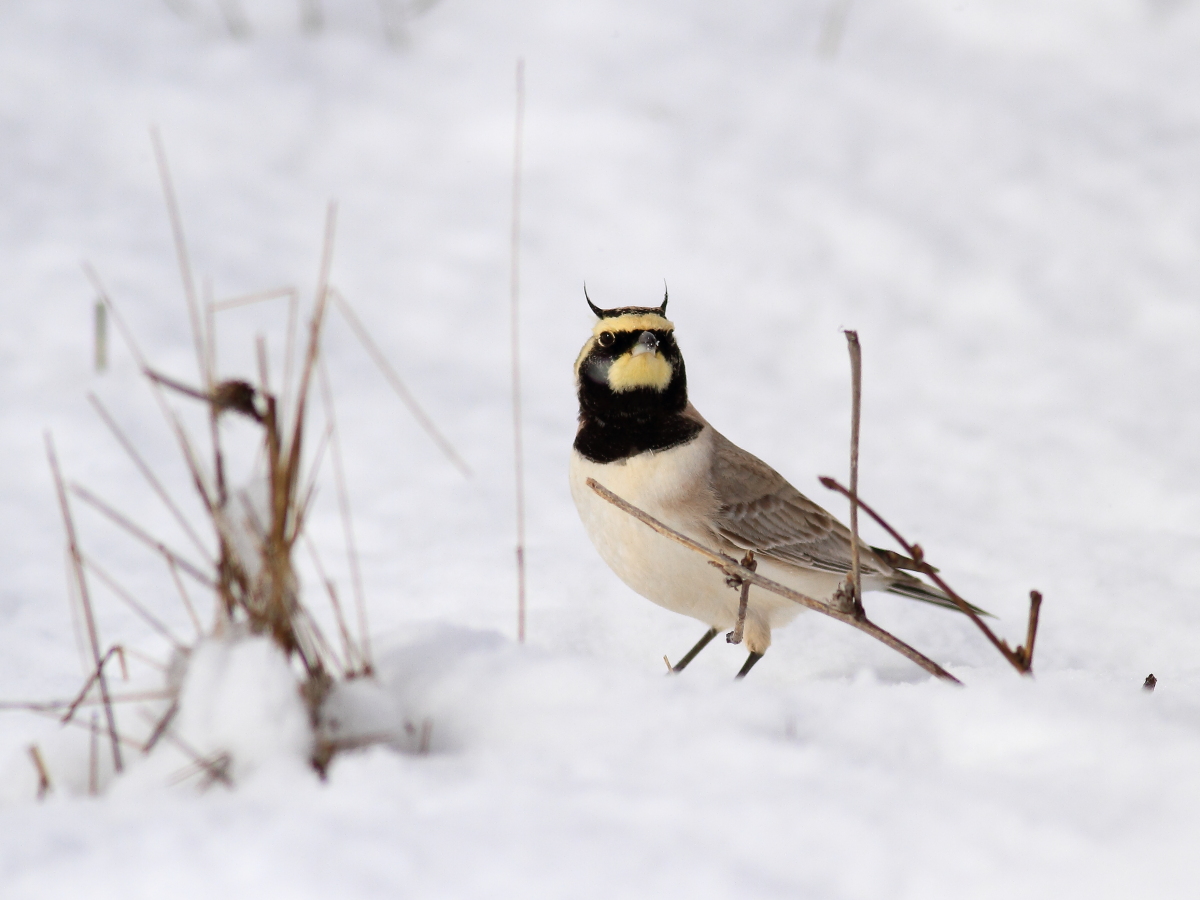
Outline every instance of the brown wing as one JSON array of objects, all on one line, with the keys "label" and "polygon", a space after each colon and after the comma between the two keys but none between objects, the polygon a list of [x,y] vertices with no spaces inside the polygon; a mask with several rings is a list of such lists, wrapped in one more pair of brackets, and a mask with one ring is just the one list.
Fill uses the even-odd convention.
[{"label": "brown wing", "polygon": [[[714,431],[713,485],[718,504],[713,527],[724,538],[740,548],[752,550],[759,555],[800,566],[835,573],[845,573],[851,569],[851,536],[849,530],[830,514],[790,485],[784,478],[760,460]],[[860,543],[861,563],[864,573],[890,573],[889,569]]]}]

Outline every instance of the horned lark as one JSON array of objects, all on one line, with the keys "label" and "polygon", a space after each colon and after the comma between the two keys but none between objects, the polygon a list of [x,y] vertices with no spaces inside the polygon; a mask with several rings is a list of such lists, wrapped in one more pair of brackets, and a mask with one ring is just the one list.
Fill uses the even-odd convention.
[{"label": "horned lark", "polygon": [[[740,596],[704,558],[655,532],[595,494],[586,484],[590,477],[660,521],[703,544],[739,558],[747,549],[756,555],[760,574],[827,603],[844,581],[851,566],[851,534],[848,528],[789,484],[780,474],[715,430],[688,401],[685,365],[666,314],[667,297],[659,307],[600,309],[586,300],[598,319],[574,366],[580,410],[570,467],[571,492],[587,532],[605,562],[633,590],[662,607],[698,619],[711,628],[673,670],[679,671],[720,631],[735,626]],[[860,544],[863,590],[881,590],[955,608],[941,592],[900,569],[904,557]],[[751,590],[743,635],[750,654],[738,677],[744,676],[770,646],[772,629],[790,622],[803,607],[768,591]]]}]

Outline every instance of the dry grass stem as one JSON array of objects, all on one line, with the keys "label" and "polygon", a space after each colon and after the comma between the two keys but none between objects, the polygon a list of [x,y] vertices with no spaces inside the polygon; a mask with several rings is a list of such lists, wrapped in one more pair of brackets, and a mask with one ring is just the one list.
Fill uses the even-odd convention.
[{"label": "dry grass stem", "polygon": [[[371,654],[365,597],[359,557],[353,527],[353,522],[337,424],[333,393],[330,386],[327,368],[322,360],[319,365],[321,394],[327,420],[332,464],[340,516],[342,524],[348,564],[350,568],[359,631],[362,663],[365,672],[372,670]],[[345,626],[340,617],[340,606],[336,602],[336,594],[329,582],[330,594],[339,615],[339,625]]]},{"label": "dry grass stem", "polygon": [[99,791],[99,754],[98,750],[99,738],[98,717],[94,712],[90,721],[88,780],[88,794],[95,797]]},{"label": "dry grass stem", "polygon": [[291,286],[284,287],[249,293],[215,301],[210,304],[214,312],[221,312],[244,306],[252,305],[269,300],[296,296],[296,288]]},{"label": "dry grass stem", "polygon": [[[950,587],[940,576],[937,569],[925,562],[923,551],[919,545],[910,543],[878,513],[864,501],[858,499],[859,506],[897,541],[914,562],[913,568],[929,577],[982,632],[1004,658],[1021,674],[1032,675],[1032,647],[1035,639],[1042,596],[1037,591],[1031,592],[1031,605],[1027,636],[1027,647],[1009,648],[1006,641],[997,637],[976,612],[974,608]],[[823,475],[820,480],[824,486],[850,497],[852,493],[833,478]]]},{"label": "dry grass stem", "polygon": [[[183,286],[197,359],[200,366],[202,379],[208,384],[210,374],[207,370],[204,334],[200,317],[200,310],[178,204],[169,170],[165,149],[157,127],[151,127],[150,132],[177,257],[178,264]],[[222,4],[223,11],[229,0]]]},{"label": "dry grass stem", "polygon": [[155,722],[148,712],[142,709],[143,716],[154,722],[154,726],[142,749],[143,755],[148,755],[158,743],[170,725],[179,710],[179,701],[176,696],[172,701],[165,713]]},{"label": "dry grass stem", "polygon": [[85,556],[83,560],[86,568],[108,587],[110,591],[144,621],[176,647],[181,649],[187,646],[164,623],[144,606],[127,590],[123,587],[92,558]]},{"label": "dry grass stem", "polygon": [[351,635],[345,619],[344,612],[333,581],[327,576],[313,542],[305,534],[305,545],[320,579],[326,588],[342,640],[348,672],[356,673],[361,670],[364,674],[371,669],[363,651],[358,648]]},{"label": "dry grass stem", "polygon": [[103,404],[94,393],[89,393],[88,398],[93,407],[155,493],[159,497],[180,526],[206,561],[212,562],[212,555],[173,499],[111,415]]},{"label": "dry grass stem", "polygon": [[851,599],[853,611],[862,612],[862,595],[860,549],[859,544],[857,494],[861,411],[861,346],[856,331],[846,330],[845,334],[851,363],[852,383],[852,407],[850,453],[850,479],[851,485],[850,512],[852,579],[853,595]]},{"label": "dry grass stem", "polygon": [[369,332],[343,295],[335,289],[331,289],[330,293],[335,304],[354,334],[409,412],[452,464],[466,477],[472,477],[471,470],[449,441],[438,429],[432,419],[419,404],[379,347],[371,337]]},{"label": "dry grass stem", "polygon": [[[177,704],[173,703],[164,716],[159,720],[143,709],[143,718],[154,724],[155,729],[151,736],[153,744],[164,739],[180,750],[192,760],[191,766],[197,771],[207,772],[211,783],[218,781],[228,787],[233,787],[228,771],[233,759],[226,753],[219,753],[211,759],[202,755],[189,744],[170,730],[170,724],[177,711]],[[193,771],[173,779],[173,783],[177,783],[196,773]],[[149,740],[144,751],[149,752],[153,745]]]},{"label": "dry grass stem", "polygon": [[203,636],[203,628],[193,603],[181,579],[177,565],[173,560],[168,559],[167,564],[173,581],[179,593],[181,601],[198,637]]},{"label": "dry grass stem", "polygon": [[65,487],[51,437],[48,431],[45,436],[46,449],[67,534],[69,551],[77,584],[87,630],[87,635],[93,663],[98,671],[98,682],[104,706],[115,770],[120,773],[123,769],[116,723],[106,680],[103,673],[101,661],[100,640],[88,591],[82,556],[78,542]]},{"label": "dry grass stem", "polygon": [[[76,698],[39,701],[0,701],[0,711],[22,711],[50,715],[60,720],[60,724],[79,724],[77,719],[63,720],[63,710],[75,705],[79,707],[90,707],[104,704],[102,699],[86,699],[80,701]],[[112,704],[135,703],[169,699],[170,693],[164,690],[109,694],[109,700]],[[120,740],[124,745],[141,746],[121,736]]]},{"label": "dry grass stem", "polygon": [[209,515],[214,515],[213,500],[204,478],[202,467],[189,438],[178,417],[168,404],[160,383],[151,376],[151,371],[132,333],[109,296],[93,267],[85,262],[82,266],[83,270],[109,311],[120,332],[125,343],[142,372],[146,374],[161,413],[175,435],[197,491]]},{"label": "dry grass stem", "polygon": [[730,579],[752,583],[807,608],[845,623],[869,635],[897,652],[934,676],[958,684],[959,680],[921,653],[868,620],[865,616],[858,616],[844,612],[762,576],[741,565],[733,558],[711,549],[672,529],[613,493],[593,479],[588,479],[588,486],[601,497],[642,522],[655,531],[706,557]]},{"label": "dry grass stem", "polygon": [[163,557],[206,587],[213,589],[217,587],[216,583],[197,566],[153,537],[105,502],[80,485],[72,484],[69,490],[75,495],[134,537],[163,556]]},{"label": "dry grass stem", "polygon": [[[84,702],[93,685],[103,676],[104,667],[111,658],[120,651],[120,645],[115,645],[106,652],[77,695],[69,704],[61,721],[65,724],[71,720],[77,710]],[[128,680],[128,674],[125,670],[125,680]]]},{"label": "dry grass stem", "polygon": [[52,788],[50,776],[42,755],[36,744],[32,744],[28,746],[28,751],[38,776],[38,780],[37,799],[42,801]]}]

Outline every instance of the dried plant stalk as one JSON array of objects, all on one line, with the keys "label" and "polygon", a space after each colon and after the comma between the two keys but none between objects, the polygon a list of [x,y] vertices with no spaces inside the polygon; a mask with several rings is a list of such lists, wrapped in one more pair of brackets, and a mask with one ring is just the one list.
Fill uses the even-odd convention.
[{"label": "dried plant stalk", "polygon": [[84,613],[89,643],[97,673],[97,678],[103,702],[115,770],[119,773],[123,770],[117,727],[101,660],[100,642],[85,575],[82,555],[80,551],[66,491],[51,437],[48,432],[45,436],[46,449],[67,534],[69,551]]}]

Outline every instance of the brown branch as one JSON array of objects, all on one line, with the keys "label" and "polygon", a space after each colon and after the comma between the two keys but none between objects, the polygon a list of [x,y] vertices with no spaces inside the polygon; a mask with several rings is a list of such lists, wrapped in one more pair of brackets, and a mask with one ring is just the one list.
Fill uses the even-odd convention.
[{"label": "brown branch", "polygon": [[[1042,598],[1040,593],[1031,591],[1031,606],[1026,645],[1031,649],[1026,657],[1026,648],[1018,647],[1015,652],[987,626],[968,602],[953,590],[940,576],[937,569],[925,562],[923,551],[919,545],[910,543],[878,513],[864,501],[858,499],[858,505],[895,539],[915,563],[916,570],[928,576],[984,634],[1002,656],[1020,673],[1026,675],[1032,675],[1032,647],[1035,639],[1039,612]],[[838,492],[849,498],[853,495],[848,489],[831,477],[823,476],[819,480],[827,488]]]},{"label": "brown branch", "polygon": [[109,697],[108,686],[102,670],[100,642],[93,609],[88,591],[82,556],[79,547],[65,487],[51,437],[48,431],[45,435],[46,449],[67,534],[69,550],[84,612],[88,638],[94,664],[98,672],[98,682],[104,706],[115,769],[119,774],[123,769],[115,717]]},{"label": "brown branch", "polygon": [[754,584],[807,608],[847,624],[880,641],[934,676],[958,684],[959,680],[915,649],[863,617],[843,612],[817,600],[760,575],[741,565],[733,558],[711,549],[676,531],[624,500],[590,477],[587,482],[588,486],[601,497],[642,522],[655,531],[706,557],[729,577]]}]

